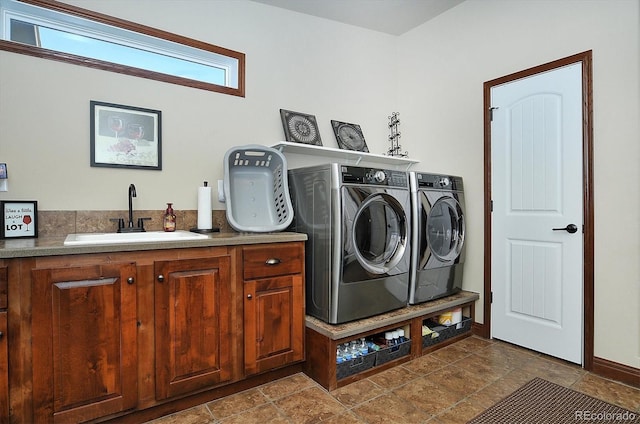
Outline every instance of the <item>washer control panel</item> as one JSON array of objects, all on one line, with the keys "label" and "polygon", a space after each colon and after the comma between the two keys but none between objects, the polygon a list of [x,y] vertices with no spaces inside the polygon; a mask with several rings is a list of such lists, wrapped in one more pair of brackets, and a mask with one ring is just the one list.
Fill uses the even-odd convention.
[{"label": "washer control panel", "polygon": [[361,184],[392,187],[408,188],[408,177],[406,172],[400,171],[375,168],[348,166],[341,166],[342,183]]},{"label": "washer control panel", "polygon": [[454,190],[459,191],[463,190],[463,183],[461,177],[443,175],[433,174],[428,174],[416,172],[416,179],[418,188],[428,189],[449,190]]}]

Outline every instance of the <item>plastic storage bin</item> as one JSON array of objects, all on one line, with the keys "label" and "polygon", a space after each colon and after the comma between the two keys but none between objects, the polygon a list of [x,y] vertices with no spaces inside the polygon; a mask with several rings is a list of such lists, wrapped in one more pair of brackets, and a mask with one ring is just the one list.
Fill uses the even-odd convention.
[{"label": "plastic storage bin", "polygon": [[227,206],[226,211],[227,220],[232,228],[240,232],[271,232],[284,230],[291,224],[293,217],[293,211],[288,188],[287,169],[286,159],[282,153],[275,149],[259,145],[246,145],[233,148],[227,151],[224,158],[224,192]]},{"label": "plastic storage bin", "polygon": [[377,356],[377,352],[373,352],[366,355],[355,358],[336,365],[336,379],[340,380],[367,370],[374,367]]},{"label": "plastic storage bin", "polygon": [[409,355],[411,350],[411,340],[407,340],[407,341],[394,346],[389,347],[382,349],[376,353],[376,361],[375,365],[378,366],[396,359]]},{"label": "plastic storage bin", "polygon": [[423,349],[437,344],[451,338],[470,331],[471,330],[472,320],[470,317],[464,317],[460,323],[447,326],[441,325],[434,321],[430,320],[423,321],[428,327],[439,334],[436,338],[430,334],[422,337],[422,343]]}]

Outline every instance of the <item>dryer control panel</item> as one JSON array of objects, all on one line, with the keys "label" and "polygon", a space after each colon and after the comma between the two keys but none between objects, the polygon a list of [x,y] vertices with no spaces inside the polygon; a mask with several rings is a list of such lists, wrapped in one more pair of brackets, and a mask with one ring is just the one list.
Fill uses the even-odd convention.
[{"label": "dryer control panel", "polygon": [[416,175],[417,187],[423,189],[427,188],[432,189],[459,191],[463,191],[463,183],[461,177],[444,175],[419,173],[417,171]]},{"label": "dryer control panel", "polygon": [[406,172],[393,170],[374,168],[350,166],[341,166],[342,183],[373,185],[391,187],[408,188],[408,177]]}]

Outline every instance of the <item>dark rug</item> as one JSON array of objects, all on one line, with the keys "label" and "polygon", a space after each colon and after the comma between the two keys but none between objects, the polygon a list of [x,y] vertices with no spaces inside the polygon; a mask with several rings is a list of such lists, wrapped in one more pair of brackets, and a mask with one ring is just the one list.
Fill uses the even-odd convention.
[{"label": "dark rug", "polygon": [[640,414],[608,403],[584,394],[550,382],[540,378],[535,378],[467,423],[469,424],[552,424],[577,423],[640,424]]}]

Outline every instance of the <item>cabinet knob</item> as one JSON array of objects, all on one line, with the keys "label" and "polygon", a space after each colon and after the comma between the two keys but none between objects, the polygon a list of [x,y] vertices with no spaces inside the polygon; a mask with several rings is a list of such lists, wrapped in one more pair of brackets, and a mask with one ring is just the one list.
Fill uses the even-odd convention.
[{"label": "cabinet knob", "polygon": [[158,282],[162,282],[160,283],[164,282],[164,276],[161,274],[157,276],[157,277]]},{"label": "cabinet knob", "polygon": [[277,265],[281,263],[281,260],[278,258],[271,258],[267,260],[266,260],[265,264],[270,266]]},{"label": "cabinet knob", "polygon": [[252,294],[248,294],[247,297],[247,299],[252,299]]},{"label": "cabinet knob", "polygon": [[4,335],[4,334],[1,330],[0,332],[0,339],[2,339]]},{"label": "cabinet knob", "polygon": [[127,283],[130,285],[134,284],[135,281],[133,277],[129,277],[128,279],[127,277]]}]

